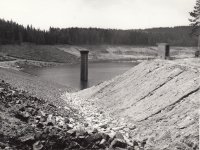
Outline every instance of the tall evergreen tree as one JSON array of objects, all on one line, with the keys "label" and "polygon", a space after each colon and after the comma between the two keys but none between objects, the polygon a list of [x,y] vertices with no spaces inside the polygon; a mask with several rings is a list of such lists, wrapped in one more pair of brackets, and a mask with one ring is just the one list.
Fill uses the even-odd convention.
[{"label": "tall evergreen tree", "polygon": [[199,57],[200,53],[200,30],[199,32],[200,28],[200,0],[196,0],[196,6],[195,4],[193,12],[190,12],[190,16],[194,18],[193,19],[189,19],[189,22],[190,20],[192,26],[193,26],[191,33],[192,34],[196,34],[198,37],[198,49],[195,53],[195,57]]},{"label": "tall evergreen tree", "polygon": [[189,12],[191,17],[193,18],[188,20],[190,21],[192,26],[193,26],[191,33],[192,34],[197,34],[195,33],[200,34],[199,32],[200,24],[200,0],[196,0],[196,5],[194,6],[194,10],[191,12]]},{"label": "tall evergreen tree", "polygon": [[120,44],[129,45],[155,45],[159,42],[167,42],[173,46],[197,46],[197,38],[188,36],[193,26],[182,26],[170,28],[154,28],[142,30],[122,30],[110,29],[88,28],[68,28],[62,29],[50,27],[49,31],[43,31],[39,29],[36,29],[30,25],[26,27],[20,25],[15,22],[11,21],[6,21],[0,18],[0,44],[19,44],[23,42],[26,42],[38,44],[72,44],[76,45],[91,44],[105,44],[122,45]]}]

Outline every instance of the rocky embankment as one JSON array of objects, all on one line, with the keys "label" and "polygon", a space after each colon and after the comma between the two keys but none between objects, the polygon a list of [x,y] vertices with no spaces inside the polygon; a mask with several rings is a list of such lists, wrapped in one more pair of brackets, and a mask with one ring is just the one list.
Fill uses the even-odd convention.
[{"label": "rocky embankment", "polygon": [[[49,149],[112,149],[153,150],[190,149],[195,150],[199,149],[199,110],[200,80],[200,70],[196,60],[188,61],[177,61],[155,60],[153,61],[146,61],[140,64],[123,74],[101,84],[78,92],[70,93],[70,89],[59,98],[60,93],[65,88],[52,83],[48,83],[16,71],[1,69],[0,76],[0,116],[0,149],[23,149],[25,150],[30,149],[36,150]],[[11,86],[3,81],[7,81]],[[18,90],[12,87],[17,87]],[[25,92],[26,89],[29,93]]]},{"label": "rocky embankment", "polygon": [[[114,133],[118,132],[124,135],[124,139],[134,147],[134,149],[142,148],[147,149],[163,149],[167,150],[174,149],[199,149],[199,108],[200,86],[200,72],[199,65],[195,65],[194,61],[180,61],[155,60],[153,61],[147,61],[140,64],[123,74],[101,84],[75,93],[66,93],[63,99],[71,103],[72,107],[77,108],[84,113],[90,126],[100,126],[102,123],[107,126],[103,129],[99,128],[99,130],[105,133]],[[94,109],[100,110],[105,113],[105,117],[97,116],[91,116],[91,110],[96,110]],[[90,106],[90,109],[85,109],[84,106]]]},{"label": "rocky embankment", "polygon": [[[19,91],[9,85],[2,80],[0,84],[0,148],[8,150],[26,150],[31,149],[36,150],[49,149],[47,150],[64,149],[103,149],[124,148],[133,149],[133,147],[129,146],[126,142],[122,134],[119,132],[107,134],[99,131],[98,128],[91,128],[87,122],[85,122],[85,118],[84,114],[81,114],[79,110],[72,108],[69,106],[60,106],[58,107],[49,102],[45,102],[44,100],[33,97],[29,94],[23,91]],[[99,115],[104,116],[102,111],[98,113],[92,114],[92,116]],[[107,124],[103,124],[99,127],[103,129],[107,128]],[[137,145],[139,144],[135,142]]]},{"label": "rocky embankment", "polygon": [[18,70],[18,71],[20,70],[34,68],[49,67],[58,66],[65,65],[65,63],[61,63],[49,62],[37,61],[31,60],[15,59],[17,60],[9,61],[4,61],[0,62],[0,68],[5,68],[9,69]]}]

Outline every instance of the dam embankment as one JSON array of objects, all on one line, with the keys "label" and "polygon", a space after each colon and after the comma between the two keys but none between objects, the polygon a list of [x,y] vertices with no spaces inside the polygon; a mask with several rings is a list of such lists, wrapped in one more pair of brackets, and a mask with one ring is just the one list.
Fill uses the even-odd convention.
[{"label": "dam embankment", "polygon": [[[91,126],[98,124],[107,123],[109,130],[113,128],[118,128],[118,131],[124,133],[127,139],[140,139],[140,141],[145,141],[145,149],[162,149],[166,148],[171,149],[178,147],[182,149],[198,147],[199,127],[199,113],[200,79],[200,68],[191,61],[186,60],[179,61],[157,60],[146,61],[140,64],[123,74],[101,84],[72,94],[66,93],[67,97],[72,101],[74,100],[73,106],[78,107],[84,107],[84,104],[90,103],[105,113],[110,117],[110,119],[100,118],[91,118],[99,121],[96,122],[90,121]],[[83,110],[86,117],[90,117],[91,112],[92,111]],[[131,124],[137,127],[132,130],[126,128]],[[113,118],[119,121],[112,121]]]}]

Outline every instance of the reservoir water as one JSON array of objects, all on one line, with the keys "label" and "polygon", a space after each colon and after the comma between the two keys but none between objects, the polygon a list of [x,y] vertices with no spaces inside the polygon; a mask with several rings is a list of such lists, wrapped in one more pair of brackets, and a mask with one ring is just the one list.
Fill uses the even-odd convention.
[{"label": "reservoir water", "polygon": [[88,81],[86,82],[81,82],[80,79],[80,64],[67,65],[61,66],[52,67],[38,68],[22,70],[25,72],[37,76],[46,80],[54,82],[74,88],[80,90],[96,85],[102,82],[110,79],[118,75],[122,74],[133,67],[139,63],[137,62],[126,62],[108,61],[104,62],[100,61],[96,62],[89,62],[88,67]]}]

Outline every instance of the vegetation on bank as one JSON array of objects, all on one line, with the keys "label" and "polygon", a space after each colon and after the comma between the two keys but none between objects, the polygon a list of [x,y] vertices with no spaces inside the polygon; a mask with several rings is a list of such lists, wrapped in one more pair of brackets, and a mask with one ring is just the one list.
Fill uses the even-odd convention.
[{"label": "vegetation on bank", "polygon": [[50,27],[48,31],[40,30],[41,29],[36,29],[30,25],[26,27],[17,23],[13,21],[5,21],[4,19],[0,19],[0,45],[9,44],[20,44],[23,42],[28,42],[32,43],[45,45],[64,44],[80,45],[87,44],[108,44],[117,45],[121,44],[128,45],[154,45],[154,46],[158,43],[162,42],[166,42],[173,46],[197,46],[197,36],[190,37],[190,33],[192,29],[192,26],[179,26],[171,28],[165,27],[167,28],[156,28],[140,30],[124,30],[110,29],[88,28],[65,28],[63,29]]},{"label": "vegetation on bank", "polygon": [[192,12],[189,12],[191,17],[193,17],[188,20],[192,23],[190,25],[193,27],[191,31],[191,34],[195,34],[199,35],[200,33],[199,29],[200,31],[200,23],[199,19],[200,9],[200,0],[196,0],[196,3]]}]

